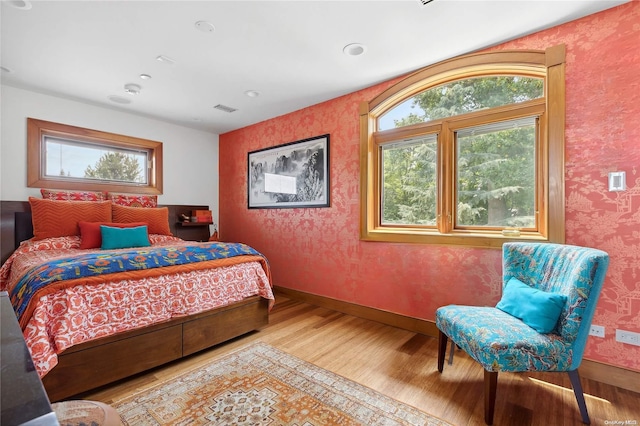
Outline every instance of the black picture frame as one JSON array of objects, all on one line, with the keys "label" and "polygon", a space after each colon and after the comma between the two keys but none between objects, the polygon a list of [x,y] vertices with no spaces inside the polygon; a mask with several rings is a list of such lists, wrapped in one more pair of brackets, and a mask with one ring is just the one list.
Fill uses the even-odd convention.
[{"label": "black picture frame", "polygon": [[248,209],[282,208],[305,208],[330,207],[330,134],[321,135],[259,150],[248,152],[248,178],[247,183]]}]

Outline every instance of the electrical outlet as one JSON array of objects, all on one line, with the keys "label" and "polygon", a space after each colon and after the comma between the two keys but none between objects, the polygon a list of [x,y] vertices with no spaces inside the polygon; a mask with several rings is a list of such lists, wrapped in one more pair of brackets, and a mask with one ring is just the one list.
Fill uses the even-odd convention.
[{"label": "electrical outlet", "polygon": [[640,346],[640,333],[617,329],[616,332],[616,341],[633,345]]},{"label": "electrical outlet", "polygon": [[590,329],[589,334],[590,335],[598,337],[605,337],[605,329],[603,326],[597,325],[591,325]]}]

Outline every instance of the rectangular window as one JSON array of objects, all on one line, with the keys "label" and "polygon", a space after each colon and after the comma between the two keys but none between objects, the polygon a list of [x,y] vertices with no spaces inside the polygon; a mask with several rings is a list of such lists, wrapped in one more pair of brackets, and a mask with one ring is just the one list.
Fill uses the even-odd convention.
[{"label": "rectangular window", "polygon": [[71,126],[63,124],[27,118],[27,187],[122,192],[131,192],[147,194],[162,194],[162,143],[155,141]]},{"label": "rectangular window", "polygon": [[436,226],[437,198],[437,135],[433,134],[394,142],[386,143],[381,147],[382,165],[382,201],[381,224],[386,225],[399,225]]},{"label": "rectangular window", "polygon": [[58,178],[71,181],[81,179],[143,185],[149,184],[148,175],[149,152],[132,149],[110,147],[84,142],[45,136],[44,140],[45,160],[45,176]]},{"label": "rectangular window", "polygon": [[456,199],[457,213],[456,228],[515,228],[536,229],[536,152],[536,117],[529,117],[521,119],[505,121],[458,130],[456,134]]}]

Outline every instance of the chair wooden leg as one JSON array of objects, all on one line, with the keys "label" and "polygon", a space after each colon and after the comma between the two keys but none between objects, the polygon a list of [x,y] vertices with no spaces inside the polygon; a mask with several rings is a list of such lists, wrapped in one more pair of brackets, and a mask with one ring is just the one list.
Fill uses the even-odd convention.
[{"label": "chair wooden leg", "polygon": [[590,421],[583,392],[579,375],[578,371],[577,369],[568,372],[569,376],[574,392],[579,408],[583,423],[590,424]]},{"label": "chair wooden leg", "polygon": [[454,341],[452,339],[450,347],[450,351],[448,360],[448,364],[451,365],[453,364],[454,351],[456,347],[456,345]]},{"label": "chair wooden leg", "polygon": [[485,387],[484,391],[485,397],[485,423],[488,425],[492,425],[493,422],[497,385],[498,372],[484,370],[484,379]]},{"label": "chair wooden leg", "polygon": [[447,343],[448,339],[447,335],[441,331],[439,331],[438,354],[438,370],[441,374],[442,373],[444,365],[444,361],[446,350]]}]

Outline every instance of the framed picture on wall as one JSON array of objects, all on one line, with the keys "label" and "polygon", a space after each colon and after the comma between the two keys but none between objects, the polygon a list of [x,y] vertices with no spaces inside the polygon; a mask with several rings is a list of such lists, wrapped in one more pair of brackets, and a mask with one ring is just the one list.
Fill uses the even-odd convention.
[{"label": "framed picture on wall", "polygon": [[248,208],[295,208],[330,207],[329,150],[330,134],[318,136],[255,151],[248,152]]}]

